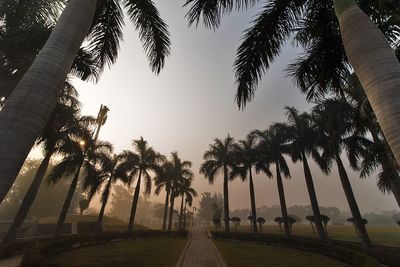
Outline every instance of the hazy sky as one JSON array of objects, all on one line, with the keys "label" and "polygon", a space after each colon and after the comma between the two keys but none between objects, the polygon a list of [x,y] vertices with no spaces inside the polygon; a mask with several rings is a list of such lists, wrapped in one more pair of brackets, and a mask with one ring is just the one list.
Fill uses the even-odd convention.
[{"label": "hazy sky", "polygon": [[[257,12],[257,8],[225,17],[221,26],[216,32],[205,30],[201,25],[198,29],[188,28],[187,21],[184,17],[186,10],[181,7],[182,1],[163,0],[156,2],[162,16],[170,26],[172,45],[172,55],[168,58],[165,68],[158,78],[152,74],[133,26],[127,21],[118,61],[110,70],[105,71],[99,83],[95,85],[79,82],[73,82],[80,92],[80,98],[84,105],[83,114],[97,115],[100,104],[105,104],[110,108],[109,117],[100,134],[100,139],[113,142],[116,152],[130,148],[132,140],[142,135],[154,148],[164,154],[168,154],[172,151],[178,151],[181,158],[192,161],[195,175],[194,187],[200,193],[205,191],[222,192],[222,177],[218,177],[212,187],[198,172],[203,153],[215,137],[224,138],[228,133],[237,138],[243,138],[250,130],[267,128],[270,123],[284,119],[284,105],[294,106],[301,110],[308,110],[312,106],[306,102],[305,98],[285,75],[286,65],[302,51],[292,47],[290,42],[265,76],[256,93],[255,100],[243,111],[239,111],[234,102],[234,75],[232,65],[242,32]],[[393,209],[397,208],[393,196],[380,194],[375,183],[375,176],[362,181],[349,171],[354,191],[362,212]],[[337,206],[344,210],[348,210],[344,194],[336,170],[328,178],[315,168],[315,163],[311,165],[320,206]],[[284,181],[288,205],[309,203],[301,164],[290,164],[293,179]],[[256,200],[258,206],[279,204],[275,179],[270,180],[263,175],[255,176]],[[231,209],[250,207],[248,184],[238,180],[230,184],[230,197]]]}]

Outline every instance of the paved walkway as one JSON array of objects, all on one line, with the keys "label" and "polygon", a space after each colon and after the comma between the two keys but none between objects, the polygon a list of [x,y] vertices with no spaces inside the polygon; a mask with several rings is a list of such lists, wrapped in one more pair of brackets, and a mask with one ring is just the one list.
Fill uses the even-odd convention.
[{"label": "paved walkway", "polygon": [[0,260],[0,267],[19,267],[22,261],[22,255],[18,255],[16,256],[2,260]]},{"label": "paved walkway", "polygon": [[215,245],[213,241],[207,235],[205,230],[201,228],[196,228],[191,230],[190,234],[190,238],[178,261],[176,267],[226,267],[226,265]]}]

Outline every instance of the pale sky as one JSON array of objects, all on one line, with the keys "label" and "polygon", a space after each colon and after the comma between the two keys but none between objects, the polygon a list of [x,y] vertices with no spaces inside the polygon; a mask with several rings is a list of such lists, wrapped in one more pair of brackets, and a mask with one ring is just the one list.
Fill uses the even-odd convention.
[{"label": "pale sky", "polygon": [[[172,46],[172,55],[167,59],[165,68],[158,77],[151,72],[137,35],[131,24],[127,21],[118,61],[111,69],[105,71],[97,85],[74,81],[83,105],[83,114],[96,116],[101,103],[107,105],[110,109],[108,120],[100,134],[100,139],[108,141],[114,144],[116,152],[131,148],[131,142],[141,135],[157,150],[166,155],[173,151],[178,151],[182,159],[192,161],[195,175],[194,187],[199,192],[222,192],[222,177],[218,177],[211,187],[198,171],[204,152],[215,137],[222,138],[229,134],[237,138],[244,138],[252,129],[266,129],[270,123],[284,119],[284,105],[293,106],[301,110],[308,110],[311,106],[289,78],[285,78],[285,69],[288,63],[302,51],[298,48],[293,48],[289,40],[282,54],[263,78],[256,93],[254,101],[250,103],[244,111],[239,111],[234,101],[234,80],[233,63],[242,32],[257,12],[257,8],[225,17],[220,28],[215,32],[203,28],[188,28],[187,21],[184,17],[186,9],[182,8],[183,1],[162,0],[155,1],[164,19],[170,27]],[[398,209],[393,196],[380,193],[376,187],[375,176],[362,181],[349,170],[352,185],[362,212]],[[336,206],[343,210],[349,210],[336,170],[328,177],[324,175],[311,163],[317,195],[321,206]],[[302,165],[289,163],[293,179],[284,181],[287,202],[289,206],[297,204],[308,205],[309,200],[304,179]],[[257,206],[279,204],[275,178],[271,180],[264,175],[256,175],[255,180]],[[248,184],[238,180],[230,184],[230,209],[250,207]]]}]

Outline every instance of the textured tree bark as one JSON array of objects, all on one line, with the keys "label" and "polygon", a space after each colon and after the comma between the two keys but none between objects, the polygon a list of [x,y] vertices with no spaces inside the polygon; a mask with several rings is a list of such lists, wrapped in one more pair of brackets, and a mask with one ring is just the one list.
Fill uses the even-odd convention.
[{"label": "textured tree bark", "polygon": [[285,233],[287,236],[291,236],[290,226],[289,226],[287,210],[285,198],[284,189],[281,175],[280,170],[278,163],[275,163],[276,167],[276,176],[278,190],[280,202],[282,217],[283,222],[284,226]]},{"label": "textured tree bark", "polygon": [[256,211],[255,194],[253,180],[251,168],[249,168],[249,181],[250,195],[251,201],[252,219],[252,229],[254,233],[257,233],[258,228],[257,227],[257,218]]},{"label": "textured tree bark", "polygon": [[109,194],[111,190],[112,181],[112,177],[111,175],[104,190],[107,190],[108,193],[102,203],[98,218],[97,223],[97,227],[96,231],[98,232],[102,232],[103,230],[102,222],[104,217],[105,209],[109,198]]},{"label": "textured tree bark", "polygon": [[166,195],[164,211],[164,215],[163,219],[162,230],[165,231],[166,229],[167,218],[168,210],[169,199],[170,191],[168,188],[166,191]]},{"label": "textured tree bark", "polygon": [[139,198],[140,191],[141,181],[142,170],[140,170],[138,179],[134,194],[134,196],[131,209],[130,217],[128,227],[128,232],[132,232],[133,228],[136,211]]},{"label": "textured tree bark", "polygon": [[28,190],[12,223],[6,235],[2,240],[2,244],[6,244],[15,241],[18,233],[36,197],[43,179],[48,168],[49,162],[53,153],[49,152],[42,161]]},{"label": "textured tree bark", "polygon": [[342,38],[348,59],[363,87],[374,112],[391,149],[398,163],[400,162],[400,122],[400,64],[393,51],[382,32],[378,28],[370,19],[356,4],[353,0],[334,0],[336,13],[339,21]]},{"label": "textured tree bark", "polygon": [[351,212],[354,220],[354,224],[360,237],[363,247],[367,249],[372,245],[370,240],[364,224],[362,222],[362,217],[357,204],[348,176],[341,159],[338,153],[336,153],[335,157],[338,168],[339,175],[344,192]]},{"label": "textured tree bark", "polygon": [[323,225],[321,218],[319,206],[316,195],[311,172],[308,164],[307,159],[304,153],[302,153],[302,158],[305,177],[307,187],[309,195],[311,206],[313,211],[314,219],[314,223],[315,223],[319,238],[322,239],[326,239],[327,237],[327,233],[324,228]]},{"label": "textured tree bark", "polygon": [[223,185],[224,201],[224,218],[225,230],[226,232],[230,232],[230,226],[229,207],[229,201],[228,178],[228,170],[227,166],[224,166],[224,181]]},{"label": "textured tree bark", "polygon": [[66,216],[70,207],[74,194],[76,190],[79,178],[80,171],[82,167],[82,162],[77,169],[73,180],[70,186],[65,200],[58,219],[55,231],[53,236],[56,237],[60,235],[61,229],[65,221]]},{"label": "textured tree bark", "polygon": [[54,107],[73,62],[75,56],[88,32],[93,20],[96,8],[97,0],[70,0],[64,10],[47,42],[29,69],[8,99],[0,115],[0,204],[15,180],[22,165],[37,138],[45,126]]}]

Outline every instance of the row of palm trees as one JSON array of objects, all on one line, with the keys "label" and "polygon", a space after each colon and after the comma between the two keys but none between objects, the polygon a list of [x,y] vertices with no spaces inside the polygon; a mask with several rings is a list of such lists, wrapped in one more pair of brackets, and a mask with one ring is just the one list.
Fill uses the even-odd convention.
[{"label": "row of palm trees", "polygon": [[378,170],[378,186],[382,191],[393,192],[400,207],[399,195],[400,181],[398,173],[399,168],[380,129],[375,116],[363,91],[357,80],[354,76],[350,76],[347,85],[343,90],[344,96],[333,97],[324,99],[318,102],[311,113],[301,113],[293,107],[285,107],[287,120],[282,123],[275,123],[265,130],[256,130],[249,133],[245,139],[235,142],[233,138],[228,135],[224,140],[217,139],[204,154],[204,162],[201,166],[200,172],[212,183],[217,175],[222,171],[224,178],[224,209],[225,230],[229,232],[229,207],[228,182],[236,177],[249,182],[250,199],[253,231],[257,233],[255,193],[253,182],[253,170],[264,173],[269,177],[276,176],[277,185],[285,233],[290,236],[290,231],[282,177],[290,178],[290,172],[285,156],[290,156],[293,162],[302,162],[307,188],[319,238],[326,239],[327,235],[322,221],[309,163],[310,158],[314,160],[323,172],[328,174],[335,163],[338,170],[339,176],[357,231],[364,246],[369,247],[371,243],[355,198],[342,157],[343,152],[346,152],[351,167],[360,172],[360,177],[365,177]]}]

